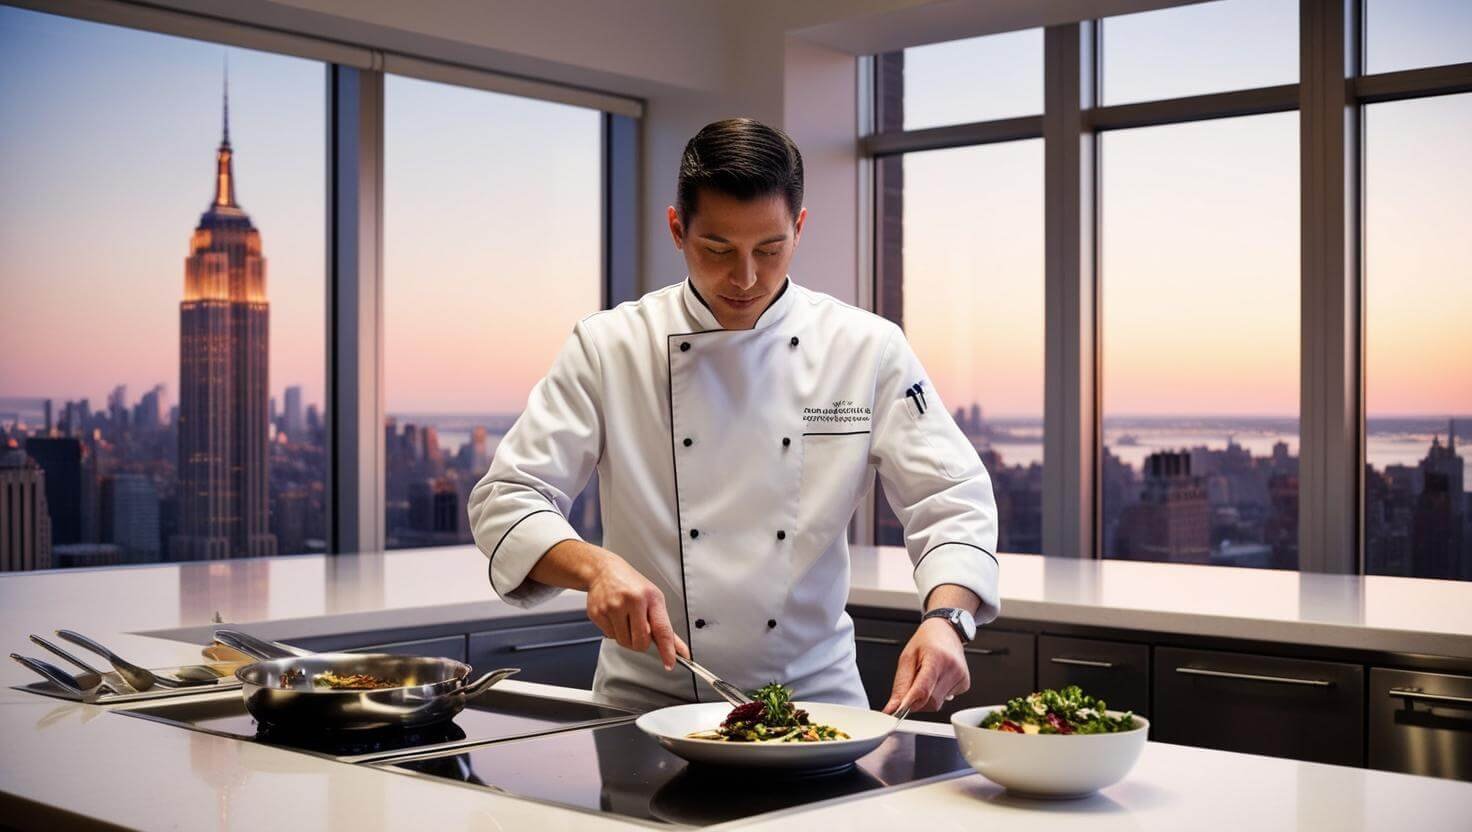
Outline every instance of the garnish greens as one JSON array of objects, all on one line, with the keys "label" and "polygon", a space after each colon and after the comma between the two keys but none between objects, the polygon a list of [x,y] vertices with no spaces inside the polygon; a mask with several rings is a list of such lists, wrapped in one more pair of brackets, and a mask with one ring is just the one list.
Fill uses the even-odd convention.
[{"label": "garnish greens", "polygon": [[992,712],[981,722],[981,727],[1006,732],[1033,734],[1090,734],[1119,732],[1131,729],[1136,725],[1131,711],[1118,716],[1109,716],[1105,702],[1086,694],[1076,685],[1070,685],[1060,691],[1049,689],[1009,700],[1004,708]]},{"label": "garnish greens", "polygon": [[831,726],[812,723],[807,712],[791,703],[791,690],[780,683],[773,682],[751,693],[755,701],[733,708],[719,729],[691,732],[689,738],[734,742],[813,742],[848,739],[849,735]]}]

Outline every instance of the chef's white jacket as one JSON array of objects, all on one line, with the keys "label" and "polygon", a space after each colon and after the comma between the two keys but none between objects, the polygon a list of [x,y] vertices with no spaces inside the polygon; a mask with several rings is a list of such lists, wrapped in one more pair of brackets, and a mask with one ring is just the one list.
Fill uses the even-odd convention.
[{"label": "chef's white jacket", "polygon": [[[600,544],[624,558],[664,593],[671,619],[696,661],[746,690],[782,680],[804,699],[866,706],[855,658],[852,621],[845,611],[850,573],[846,527],[877,472],[904,532],[920,600],[946,582],[969,588],[983,600],[978,622],[993,620],[999,610],[996,511],[989,475],[929,381],[899,328],[885,319],[797,285],[790,278],[751,330],[724,330],[688,280],[581,319],[467,500],[476,544],[488,556],[491,588],[509,603],[529,608],[561,591],[527,577],[536,562],[554,543],[580,537],[566,518],[572,501],[597,470],[604,535]],[[681,667],[667,673],[653,647],[643,655],[604,640],[593,689],[606,697],[646,708],[718,697]]]}]

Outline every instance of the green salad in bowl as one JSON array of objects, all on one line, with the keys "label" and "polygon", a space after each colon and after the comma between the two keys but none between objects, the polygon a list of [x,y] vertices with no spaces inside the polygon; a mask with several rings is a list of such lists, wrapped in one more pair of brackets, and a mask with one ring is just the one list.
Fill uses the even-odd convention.
[{"label": "green salad in bowl", "polygon": [[1114,715],[1109,713],[1105,702],[1085,693],[1075,684],[1059,690],[1047,689],[1009,700],[1005,706],[992,711],[982,720],[979,727],[1010,733],[1029,734],[1100,734],[1127,731],[1137,726],[1132,711]]}]

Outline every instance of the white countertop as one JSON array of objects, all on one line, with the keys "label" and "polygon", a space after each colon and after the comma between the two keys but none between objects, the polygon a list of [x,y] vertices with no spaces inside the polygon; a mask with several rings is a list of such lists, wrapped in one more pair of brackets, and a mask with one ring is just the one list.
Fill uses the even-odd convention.
[{"label": "white countertop", "polygon": [[[103,569],[0,574],[0,627],[13,649],[26,645],[25,634],[67,627],[98,637],[207,627],[216,616],[268,638],[287,638],[455,623],[529,614],[498,601],[488,587],[484,557],[472,545],[339,557],[303,556]],[[1468,658],[1472,658],[1472,582],[1317,574],[1243,568],[1001,555],[1002,618]],[[910,562],[898,548],[853,547],[851,603],[918,612]],[[567,592],[531,612],[578,611],[584,606],[581,593]],[[156,638],[136,641],[143,663],[167,663],[147,652]]]},{"label": "white countertop", "polygon": [[[1335,575],[1234,567],[1005,555],[1000,555],[1001,618],[1335,647],[1472,658],[1472,582],[1375,576]],[[855,547],[850,603],[891,608],[916,608],[911,565],[901,550],[888,547]]]},{"label": "white countertop", "polygon": [[[436,823],[459,829],[581,830],[643,828],[608,815],[592,815],[189,731],[7,689],[32,678],[7,661],[0,670],[0,790],[12,823],[45,806],[141,829],[352,828],[364,832]],[[36,654],[25,634],[69,627],[93,635],[140,664],[162,666],[195,660],[198,647],[143,633],[207,626],[215,616],[276,638],[524,615],[490,596],[483,557],[471,547],[334,558],[302,557],[0,576],[0,627],[8,650]],[[1041,803],[1011,798],[977,774],[761,819],[759,828],[789,828],[800,814],[804,827],[895,829],[900,824],[977,824],[977,828],[1118,829],[1461,829],[1472,812],[1472,784],[1150,743],[1137,768],[1125,781],[1081,802]],[[1472,586],[1450,582],[1307,575],[1252,570],[1002,556],[1004,617],[1466,656],[1472,655]],[[916,604],[908,561],[897,550],[855,551],[853,603],[909,609]],[[581,610],[582,597],[570,592],[540,610]]]}]

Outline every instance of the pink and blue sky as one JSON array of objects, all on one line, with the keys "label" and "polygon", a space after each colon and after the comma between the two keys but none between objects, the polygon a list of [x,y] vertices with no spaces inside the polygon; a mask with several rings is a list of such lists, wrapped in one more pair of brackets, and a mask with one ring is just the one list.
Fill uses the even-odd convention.
[{"label": "pink and blue sky", "polygon": [[[309,403],[323,399],[325,68],[318,63],[0,7],[0,396],[90,397],[97,407],[114,384],[127,384],[132,398],[159,382],[177,396],[178,304],[189,235],[210,197],[214,148],[220,139],[220,67],[228,51],[238,197],[262,233],[272,310],[271,390],[301,383]],[[387,399],[390,411],[516,411],[577,319],[598,306],[598,115],[593,111],[392,77],[387,81],[385,282]],[[1297,118],[1283,114],[1109,133],[1103,137],[1102,266],[1106,414],[1294,414],[1298,398]],[[1042,186],[1041,141],[915,154],[906,159],[906,296],[910,338],[951,405],[980,401],[992,415],[1037,416],[1042,406]],[[1369,106],[1366,112],[1367,395],[1370,415],[1472,413],[1472,106],[1472,94]],[[1105,99],[1112,103],[1294,81],[1297,67],[1296,4],[1288,0],[1228,0],[1106,21]],[[1038,113],[1042,103],[1041,33],[1032,31],[908,50],[907,127]],[[1372,0],[1368,65],[1373,71],[1472,59],[1472,3]]]}]

